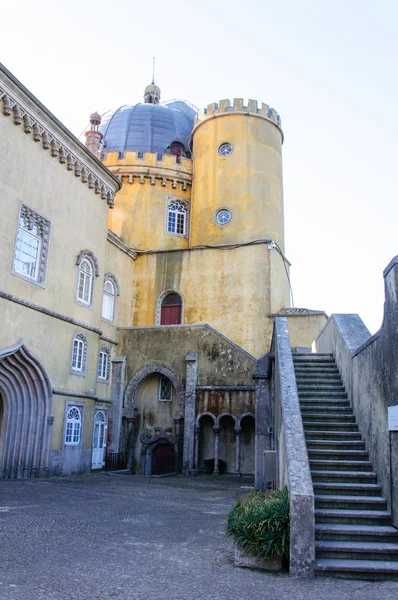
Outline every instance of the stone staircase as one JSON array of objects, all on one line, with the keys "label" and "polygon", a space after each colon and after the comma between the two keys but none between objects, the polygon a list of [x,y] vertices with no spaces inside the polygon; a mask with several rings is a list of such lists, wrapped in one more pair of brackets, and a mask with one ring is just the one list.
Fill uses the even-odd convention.
[{"label": "stone staircase", "polygon": [[315,497],[316,575],[369,579],[398,579],[398,530],[392,526],[390,514],[367,453],[339,373],[332,355],[318,354],[293,354],[293,358]]}]

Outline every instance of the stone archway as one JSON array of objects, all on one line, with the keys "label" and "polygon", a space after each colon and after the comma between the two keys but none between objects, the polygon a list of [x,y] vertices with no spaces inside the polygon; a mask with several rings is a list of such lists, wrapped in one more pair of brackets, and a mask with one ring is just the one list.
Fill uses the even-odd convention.
[{"label": "stone archway", "polygon": [[43,474],[48,475],[49,471],[49,459],[51,427],[53,421],[52,398],[52,390],[48,376],[39,361],[34,357],[21,340],[13,346],[0,351],[0,388],[3,406],[3,423],[1,430],[0,450],[1,454],[1,473],[3,478],[26,478]]},{"label": "stone archway", "polygon": [[130,379],[126,388],[124,396],[124,405],[123,416],[130,418],[134,418],[135,401],[138,388],[141,382],[147,377],[152,374],[158,373],[170,379],[176,391],[176,403],[174,413],[174,420],[179,420],[184,418],[185,392],[184,385],[179,375],[172,369],[163,363],[157,362],[152,362],[138,370]]}]

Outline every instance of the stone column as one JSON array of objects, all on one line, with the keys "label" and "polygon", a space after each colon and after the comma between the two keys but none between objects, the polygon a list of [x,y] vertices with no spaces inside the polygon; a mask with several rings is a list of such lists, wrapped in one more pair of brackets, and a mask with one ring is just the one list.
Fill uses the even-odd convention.
[{"label": "stone column", "polygon": [[174,448],[175,460],[175,466],[177,473],[179,470],[179,466],[180,448],[181,426],[181,419],[177,418],[174,419],[175,423],[175,444]]},{"label": "stone column", "polygon": [[213,430],[215,434],[214,447],[214,468],[213,475],[218,477],[219,473],[219,438],[220,428],[218,427],[213,427]]},{"label": "stone column", "polygon": [[191,353],[186,356],[186,381],[185,404],[184,433],[183,460],[183,472],[187,475],[194,475],[194,449],[196,398],[196,390],[198,371],[198,353]]},{"label": "stone column", "polygon": [[268,488],[268,483],[264,478],[264,451],[272,449],[272,425],[271,402],[268,356],[258,360],[256,372],[253,376],[255,383],[255,488],[262,490]]},{"label": "stone column", "polygon": [[195,445],[194,464],[194,468],[196,475],[199,471],[199,441],[200,425],[195,425]]},{"label": "stone column", "polygon": [[126,356],[116,356],[112,361],[112,370],[110,396],[112,403],[109,413],[108,430],[108,435],[110,442],[107,449],[111,452],[117,453],[122,451],[122,438],[121,434],[124,385],[125,374]]},{"label": "stone column", "polygon": [[241,430],[240,426],[235,428],[236,436],[235,442],[236,444],[236,459],[235,474],[236,476],[240,476],[240,434]]},{"label": "stone column", "polygon": [[135,416],[131,418],[127,418],[128,435],[127,436],[127,449],[126,447],[127,455],[127,467],[130,472],[132,472],[133,466],[133,459],[134,449],[133,445],[134,435],[134,427],[136,419]]}]

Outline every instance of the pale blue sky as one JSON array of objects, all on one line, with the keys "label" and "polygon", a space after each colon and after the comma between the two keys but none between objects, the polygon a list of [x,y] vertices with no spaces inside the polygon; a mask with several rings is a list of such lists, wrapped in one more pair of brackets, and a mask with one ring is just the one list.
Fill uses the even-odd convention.
[{"label": "pale blue sky", "polygon": [[398,127],[395,111],[397,94],[398,2],[386,0],[294,0],[171,2],[156,0],[150,2],[71,0],[65,3],[19,0],[17,10],[11,2],[2,5],[0,60],[68,127],[79,136],[93,110],[103,112],[120,104],[140,102],[144,88],[151,78],[152,56],[157,56],[156,80],[162,91],[162,99],[181,97],[201,107],[223,98],[244,97],[266,102],[280,113],[285,134],[284,155],[284,179],[287,257],[292,263],[291,275],[296,306],[321,309],[327,312],[358,312],[373,333],[381,324],[384,297],[382,270],[398,251],[397,234],[398,210],[395,174],[398,151]]}]

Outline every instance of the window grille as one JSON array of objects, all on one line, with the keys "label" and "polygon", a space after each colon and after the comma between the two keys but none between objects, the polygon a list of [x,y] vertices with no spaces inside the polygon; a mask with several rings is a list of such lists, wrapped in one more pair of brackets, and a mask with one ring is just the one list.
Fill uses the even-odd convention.
[{"label": "window grille", "polygon": [[158,400],[161,401],[172,401],[172,393],[173,389],[171,381],[166,377],[161,377],[159,381]]},{"label": "window grille", "polygon": [[67,415],[65,435],[65,444],[70,445],[77,445],[80,443],[81,429],[81,413],[79,407],[73,406],[69,408]]}]

